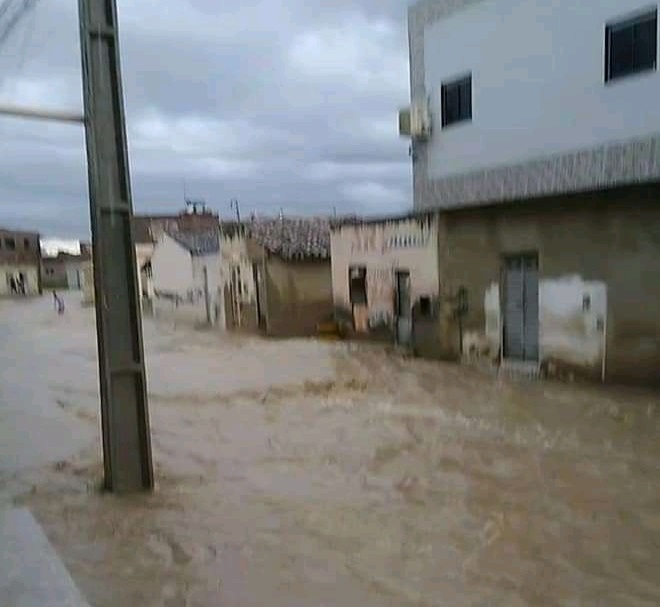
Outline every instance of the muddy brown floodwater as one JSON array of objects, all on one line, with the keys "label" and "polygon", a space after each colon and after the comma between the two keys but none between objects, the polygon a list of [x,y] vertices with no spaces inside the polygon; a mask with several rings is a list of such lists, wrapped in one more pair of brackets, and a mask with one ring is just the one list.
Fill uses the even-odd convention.
[{"label": "muddy brown floodwater", "polygon": [[[153,495],[122,498],[99,494],[100,465],[92,311],[68,304],[66,318],[60,319],[41,301],[27,307],[4,303],[0,311],[3,353],[18,351],[44,374],[45,386],[30,388],[42,401],[37,411],[57,410],[58,423],[70,423],[71,454],[54,458],[6,471],[0,478],[0,495],[32,509],[91,605],[269,607],[350,606],[655,606],[660,604],[660,400],[657,393],[609,387],[516,382],[470,368],[402,358],[379,347],[307,341],[265,341],[144,321],[157,489]],[[18,395],[21,388],[6,385],[28,379],[17,372],[0,376],[3,394]]]}]

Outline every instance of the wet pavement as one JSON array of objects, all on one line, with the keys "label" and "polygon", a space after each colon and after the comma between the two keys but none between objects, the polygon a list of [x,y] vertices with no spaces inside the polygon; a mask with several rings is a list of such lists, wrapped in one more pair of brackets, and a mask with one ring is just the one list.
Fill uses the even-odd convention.
[{"label": "wet pavement", "polygon": [[101,474],[93,312],[68,296],[66,316],[59,319],[46,300],[19,303],[0,300],[0,504],[30,507],[90,604],[98,606],[386,606],[601,605],[654,606],[660,603],[660,395],[642,390],[583,385],[515,382],[469,368],[402,358],[379,347],[307,340],[267,341],[144,321],[157,490],[153,495],[119,498],[98,492]]}]

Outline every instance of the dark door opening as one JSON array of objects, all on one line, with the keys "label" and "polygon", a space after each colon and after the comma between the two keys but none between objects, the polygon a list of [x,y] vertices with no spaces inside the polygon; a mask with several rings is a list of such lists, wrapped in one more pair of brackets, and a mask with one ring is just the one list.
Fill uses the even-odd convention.
[{"label": "dark door opening", "polygon": [[366,332],[368,329],[368,306],[367,293],[366,266],[349,267],[349,295],[353,325],[354,330],[358,332]]},{"label": "dark door opening", "polygon": [[409,271],[396,271],[395,276],[396,293],[395,296],[395,316],[396,338],[397,343],[401,345],[409,345],[411,341],[412,327],[411,293],[410,286],[410,275]]},{"label": "dark door opening", "polygon": [[260,266],[258,263],[253,263],[252,268],[253,276],[253,280],[255,288],[256,313],[257,317],[257,323],[259,328],[264,328],[265,324],[265,320],[263,314],[263,303],[262,299],[264,290],[262,284],[262,274]]}]

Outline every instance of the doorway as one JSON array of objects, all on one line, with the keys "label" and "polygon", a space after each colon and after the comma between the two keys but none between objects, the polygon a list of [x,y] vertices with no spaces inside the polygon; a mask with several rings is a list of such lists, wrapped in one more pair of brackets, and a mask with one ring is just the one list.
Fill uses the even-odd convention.
[{"label": "doorway", "polygon": [[264,303],[265,289],[263,283],[263,276],[262,267],[256,261],[252,266],[253,280],[255,291],[256,312],[257,322],[259,328],[265,329],[265,301]]},{"label": "doorway", "polygon": [[539,298],[538,255],[533,253],[509,256],[504,259],[504,282],[503,354],[505,359],[535,362],[539,360]]},{"label": "doorway", "polygon": [[369,325],[367,289],[367,274],[366,267],[362,266],[351,266],[349,269],[349,298],[351,306],[351,311],[354,330],[359,333],[367,333]]},{"label": "doorway", "polygon": [[396,340],[399,345],[407,346],[411,344],[412,328],[411,293],[410,288],[410,275],[409,271],[403,270],[395,272],[395,314]]}]

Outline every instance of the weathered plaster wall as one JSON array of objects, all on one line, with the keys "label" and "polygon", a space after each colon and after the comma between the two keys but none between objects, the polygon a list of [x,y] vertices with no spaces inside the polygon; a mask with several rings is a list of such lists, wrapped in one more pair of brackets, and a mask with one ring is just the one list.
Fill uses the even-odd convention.
[{"label": "weathered plaster wall", "polygon": [[[559,366],[582,369],[584,373],[595,376],[602,372],[603,358],[605,354],[605,344],[607,309],[607,287],[602,281],[585,281],[578,275],[569,275],[552,278],[542,278],[539,282],[539,354],[541,362],[551,370]],[[485,328],[483,333],[478,330],[466,332],[463,338],[463,352],[469,357],[475,354],[497,358],[501,347],[502,326],[501,285],[493,282],[484,294]]]},{"label": "weathered plaster wall", "polygon": [[230,235],[221,235],[220,240],[220,280],[223,285],[230,282],[232,268],[239,267],[243,286],[243,299],[246,303],[253,302],[256,295],[256,290],[253,277],[252,266],[252,261],[249,256],[246,238],[241,233],[237,233]]},{"label": "weathered plaster wall", "polygon": [[250,331],[258,329],[257,320],[256,287],[253,274],[253,264],[248,247],[248,240],[241,231],[220,234],[220,260],[219,279],[222,290],[227,286],[231,286],[233,271],[238,268],[240,272],[241,289],[239,293],[234,291],[235,304],[233,304],[230,295],[223,307],[226,319],[223,323],[223,327],[228,328],[244,329]]},{"label": "weathered plaster wall", "polygon": [[433,217],[409,218],[378,223],[367,223],[356,225],[346,225],[333,229],[331,237],[333,298],[335,307],[339,309],[350,310],[349,279],[349,267],[354,266],[365,266],[367,271],[366,282],[370,323],[375,326],[390,323],[394,312],[395,270],[406,270],[410,272],[412,305],[422,296],[436,297],[438,293],[437,248],[437,219]]},{"label": "weathered plaster wall", "polygon": [[140,301],[146,295],[147,298],[153,298],[153,281],[145,275],[141,270],[144,264],[150,260],[154,250],[154,243],[136,243],[135,247],[136,251],[136,265],[138,284],[138,291],[140,295]]},{"label": "weathered plaster wall", "polygon": [[4,263],[0,265],[0,296],[11,295],[9,276],[17,276],[22,272],[25,277],[25,287],[26,295],[39,295],[39,270],[38,266],[25,263],[9,264],[11,263]]},{"label": "weathered plaster wall", "polygon": [[152,269],[154,290],[157,292],[184,293],[191,289],[193,284],[191,256],[189,252],[166,234],[162,234],[152,254]]},{"label": "weathered plaster wall", "polygon": [[[656,305],[660,295],[660,186],[639,186],[594,193],[479,209],[455,211],[445,214],[440,231],[439,264],[444,297],[451,297],[461,285],[467,289],[469,309],[463,320],[464,335],[490,345],[489,357],[499,354],[498,287],[503,255],[534,251],[539,252],[541,356],[551,363],[549,371],[565,366],[600,378],[602,351],[602,330],[598,328],[599,317],[606,308],[606,377],[613,381],[660,383],[660,314]],[[583,297],[587,293],[590,298],[589,310],[583,310]]]},{"label": "weathered plaster wall", "polygon": [[332,283],[330,261],[284,261],[272,255],[267,261],[267,291],[266,298],[267,304],[268,334],[272,336],[310,336],[316,334],[318,323],[332,314]]},{"label": "weathered plaster wall", "polygon": [[201,324],[207,322],[206,304],[204,286],[203,268],[208,267],[209,287],[209,295],[212,323],[219,316],[216,312],[218,299],[219,265],[218,256],[192,257],[188,251],[166,234],[162,234],[151,258],[152,264],[154,293],[153,312],[156,317],[194,324]]}]

